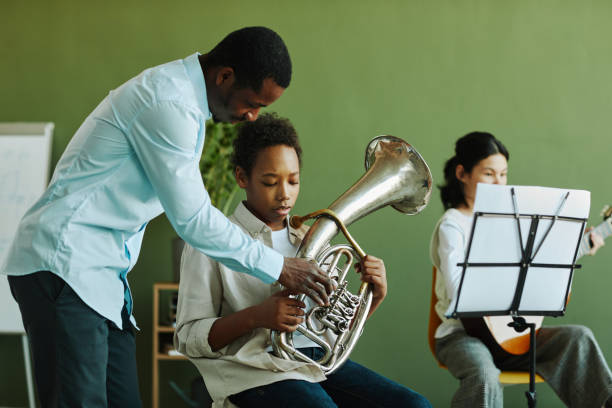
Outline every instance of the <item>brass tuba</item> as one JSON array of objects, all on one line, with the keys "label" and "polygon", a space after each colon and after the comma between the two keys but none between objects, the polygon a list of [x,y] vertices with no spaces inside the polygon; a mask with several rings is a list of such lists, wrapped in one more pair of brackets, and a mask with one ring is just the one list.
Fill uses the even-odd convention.
[{"label": "brass tuba", "polygon": [[[324,356],[316,362],[302,353],[293,345],[293,333],[271,331],[271,339],[274,353],[277,357],[316,364],[328,375],[343,364],[350,354],[361,334],[371,305],[372,293],[368,283],[361,283],[357,295],[349,292],[347,276],[353,264],[366,255],[354,240],[346,228],[351,223],[389,204],[400,212],[412,215],[421,211],[428,203],[432,187],[432,177],[427,164],[416,150],[402,139],[384,134],[375,138],[368,144],[365,154],[366,173],[350,188],[326,209],[315,212],[302,217],[291,217],[292,227],[298,227],[308,218],[318,218],[312,225],[298,249],[297,257],[313,260],[337,281],[337,287],[331,295],[329,306],[314,306],[305,311],[304,322],[299,325],[297,330],[324,349]],[[330,240],[336,236],[338,230],[342,231],[350,244],[329,245]],[[305,295],[299,295],[298,299],[305,301]]]}]

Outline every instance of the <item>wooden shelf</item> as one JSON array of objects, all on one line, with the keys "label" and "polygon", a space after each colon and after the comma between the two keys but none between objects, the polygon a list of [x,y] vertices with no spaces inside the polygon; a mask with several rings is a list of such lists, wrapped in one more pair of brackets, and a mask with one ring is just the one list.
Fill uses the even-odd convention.
[{"label": "wooden shelf", "polygon": [[163,333],[173,333],[175,330],[175,328],[170,326],[157,326],[156,329],[158,332]]},{"label": "wooden shelf", "polygon": [[[153,383],[152,390],[152,408],[159,408],[159,361],[188,361],[187,357],[180,355],[170,355],[160,352],[160,345],[168,342],[176,328],[167,325],[167,321],[165,324],[160,324],[160,315],[159,311],[160,305],[160,291],[178,291],[179,284],[171,282],[161,282],[153,284],[153,328],[152,332],[153,340],[153,350],[152,354],[153,366],[152,379]],[[164,343],[159,342],[163,339]]]},{"label": "wooden shelf", "polygon": [[154,284],[154,291],[155,289],[162,290],[178,290],[179,284],[174,282],[159,282]]},{"label": "wooden shelf", "polygon": [[159,352],[156,356],[156,359],[159,360],[187,360],[187,357],[183,355],[171,355],[160,353]]}]

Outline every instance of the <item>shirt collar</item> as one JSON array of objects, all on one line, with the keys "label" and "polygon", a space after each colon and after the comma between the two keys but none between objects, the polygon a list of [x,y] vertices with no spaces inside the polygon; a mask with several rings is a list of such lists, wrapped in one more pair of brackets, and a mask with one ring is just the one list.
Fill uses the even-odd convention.
[{"label": "shirt collar", "polygon": [[248,233],[252,235],[256,233],[260,233],[272,230],[262,221],[252,214],[250,210],[245,206],[243,202],[240,202],[236,208],[233,215],[236,220],[241,224]]},{"label": "shirt collar", "polygon": [[201,111],[206,115],[208,120],[212,116],[208,106],[207,95],[203,72],[200,65],[198,57],[201,53],[197,52],[183,59],[187,73],[194,88],[195,94]]},{"label": "shirt collar", "polygon": [[[252,214],[250,210],[245,206],[243,202],[240,202],[236,208],[233,214],[234,219],[243,226],[244,229],[252,236],[267,232],[271,233],[271,229],[262,221]],[[305,224],[297,230],[291,227],[289,220],[289,216],[287,216],[287,224],[289,228],[290,241],[294,244],[296,243],[296,239],[301,240],[308,228]]]}]

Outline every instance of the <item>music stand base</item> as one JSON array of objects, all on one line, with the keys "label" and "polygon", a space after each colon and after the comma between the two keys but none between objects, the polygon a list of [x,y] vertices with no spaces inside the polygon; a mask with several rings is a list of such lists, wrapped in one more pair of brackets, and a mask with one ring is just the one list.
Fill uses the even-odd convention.
[{"label": "music stand base", "polygon": [[536,406],[536,397],[535,392],[531,393],[530,391],[525,391],[525,394],[528,401],[528,407],[531,408],[535,408]]},{"label": "music stand base", "polygon": [[536,325],[533,323],[527,323],[525,319],[522,317],[513,316],[513,322],[507,324],[518,332],[522,332],[528,328],[530,331],[529,365],[529,390],[525,392],[529,408],[536,408],[536,394],[535,385],[536,363]]}]

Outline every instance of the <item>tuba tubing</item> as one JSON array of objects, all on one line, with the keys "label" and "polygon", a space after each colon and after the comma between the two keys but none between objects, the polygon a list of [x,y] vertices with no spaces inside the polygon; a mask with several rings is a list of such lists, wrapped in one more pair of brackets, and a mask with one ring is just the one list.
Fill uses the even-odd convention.
[{"label": "tuba tubing", "polygon": [[[328,266],[330,273],[337,270],[340,257],[344,256],[346,260],[342,270],[338,272],[340,278],[337,287],[330,297],[330,305],[325,307],[316,306],[307,311],[304,322],[299,325],[297,330],[322,347],[326,353],[319,361],[313,361],[293,347],[293,333],[270,331],[274,353],[277,357],[315,364],[326,374],[330,374],[344,363],[361,335],[372,301],[371,289],[367,283],[361,283],[357,295],[351,294],[346,288],[348,283],[345,278],[354,258],[363,258],[365,253],[348,233],[346,226],[389,204],[402,213],[413,215],[419,213],[429,202],[432,186],[431,173],[425,161],[411,145],[399,138],[383,134],[373,139],[366,148],[365,161],[366,173],[326,209],[317,211],[302,217],[292,217],[290,222],[295,228],[310,218],[318,217],[304,237],[296,256],[313,260],[321,267]],[[340,229],[351,245],[336,245],[329,248],[329,243],[337,234]],[[299,299],[304,300],[306,295],[299,295]],[[334,338],[331,345],[326,339]],[[318,321],[318,327],[311,326]]]},{"label": "tuba tubing", "polygon": [[[397,209],[402,212],[412,214],[420,212],[427,204],[430,198],[432,182],[431,174],[424,160],[412,146],[400,139],[390,136],[379,136],[370,142],[366,151],[366,173],[350,188],[335,201],[329,207],[345,225],[349,225],[355,221],[385,206],[397,204],[408,201],[414,204],[408,209]],[[339,232],[334,220],[319,218],[312,226],[304,238],[303,242],[296,256],[305,258],[314,259],[321,249]]]}]

